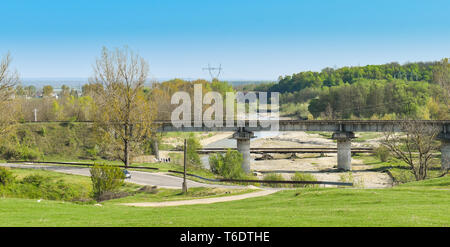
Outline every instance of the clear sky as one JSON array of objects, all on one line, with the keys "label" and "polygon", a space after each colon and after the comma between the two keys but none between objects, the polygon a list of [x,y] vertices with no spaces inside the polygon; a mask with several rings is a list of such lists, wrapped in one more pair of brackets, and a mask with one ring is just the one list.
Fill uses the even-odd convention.
[{"label": "clear sky", "polygon": [[149,61],[151,78],[210,78],[202,68],[208,65],[223,65],[222,79],[256,79],[275,80],[279,76],[307,70],[319,70],[325,67],[335,67],[380,64],[395,61],[402,63],[410,61],[431,61],[450,56],[450,1],[380,0],[375,1],[347,0],[334,1],[240,0],[204,0],[178,1],[172,0],[150,1],[35,1],[7,0],[0,3],[0,55],[10,51],[14,59],[14,66],[23,77],[89,77],[92,72],[92,65],[100,53],[102,46],[113,48],[127,45]]}]

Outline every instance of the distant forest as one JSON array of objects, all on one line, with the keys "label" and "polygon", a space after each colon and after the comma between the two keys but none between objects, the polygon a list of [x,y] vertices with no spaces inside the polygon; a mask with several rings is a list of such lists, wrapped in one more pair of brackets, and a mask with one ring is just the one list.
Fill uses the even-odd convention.
[{"label": "distant forest", "polygon": [[281,109],[284,114],[295,118],[324,119],[399,119],[407,118],[412,119],[449,119],[450,113],[448,101],[450,80],[450,66],[447,59],[435,62],[420,62],[403,64],[393,63],[381,65],[372,65],[352,67],[345,67],[337,69],[326,68],[319,72],[308,71],[280,77],[277,83],[271,83],[243,85],[241,89],[247,91],[257,91],[280,92]]}]

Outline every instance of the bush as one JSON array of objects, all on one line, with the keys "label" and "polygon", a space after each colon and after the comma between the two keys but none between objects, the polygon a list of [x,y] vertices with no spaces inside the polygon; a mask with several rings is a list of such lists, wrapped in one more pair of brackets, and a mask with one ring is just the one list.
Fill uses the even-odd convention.
[{"label": "bush", "polygon": [[[271,173],[269,173],[264,176],[263,180],[268,181],[285,181],[285,180],[281,174]],[[276,188],[285,187],[287,187],[287,184],[277,183],[267,183],[268,186]]]},{"label": "bush", "polygon": [[152,194],[157,194],[158,192],[158,187],[156,186],[150,186],[146,185],[148,186],[144,186],[139,189],[138,192],[140,192]]},{"label": "bush", "polygon": [[40,136],[45,137],[47,133],[47,131],[44,125],[43,127],[42,125],[41,130],[40,128],[37,132]]},{"label": "bush", "polygon": [[[313,175],[305,173],[296,172],[291,178],[292,181],[317,181],[317,180]],[[318,187],[318,184],[293,184],[293,187]]]},{"label": "bush", "polygon": [[9,169],[4,167],[0,167],[0,184],[4,186],[6,186],[14,182],[15,178],[12,173]]},{"label": "bush", "polygon": [[7,160],[35,160],[39,159],[42,155],[39,151],[35,150],[24,145],[18,145],[14,147],[8,146],[3,146],[1,152],[2,152],[2,156]]},{"label": "bush", "polygon": [[389,149],[383,146],[380,146],[374,149],[375,156],[379,158],[381,160],[379,161],[386,162],[390,157],[390,153]]},{"label": "bush", "polygon": [[130,195],[130,193],[125,191],[115,192],[110,192],[108,191],[103,193],[98,197],[97,201],[103,201],[115,199],[126,197]]},{"label": "bush", "polygon": [[416,181],[414,174],[410,171],[412,170],[398,169],[400,168],[393,168],[395,169],[390,169],[390,173],[391,173],[393,177],[394,183],[399,184],[411,182]]},{"label": "bush", "polygon": [[45,177],[41,175],[29,175],[25,177],[24,177],[21,182],[25,184],[31,184],[39,187],[40,186],[45,183],[48,182],[49,178]]},{"label": "bush", "polygon": [[93,189],[93,197],[98,200],[104,192],[113,192],[117,191],[119,187],[123,185],[125,176],[122,170],[118,167],[113,166],[104,164],[103,165],[95,164],[90,170]]},{"label": "bush", "polygon": [[54,200],[77,201],[87,201],[88,191],[84,186],[67,184],[63,180],[53,181],[50,177],[39,175],[29,175],[22,179],[20,182],[10,183],[6,186],[0,186],[0,196],[3,196],[19,198],[40,199]]},{"label": "bush", "polygon": [[50,180],[47,180],[45,184],[44,183],[41,187],[45,194],[44,193],[44,198],[51,200],[61,200],[72,201],[83,198],[87,197],[87,192],[86,194],[81,191],[79,187],[68,184],[66,184],[63,180],[59,180],[55,182],[50,182]]},{"label": "bush", "polygon": [[95,160],[99,158],[100,149],[98,145],[96,144],[97,145],[93,145],[95,146],[91,148],[87,148],[86,151],[92,160]]},{"label": "bush", "polygon": [[212,154],[209,158],[210,167],[212,172],[221,176],[227,179],[245,179],[246,175],[241,165],[243,160],[242,154],[235,150],[228,149],[225,155],[219,153],[215,154]]},{"label": "bush", "polygon": [[346,173],[341,174],[340,173],[339,178],[340,176],[339,181],[345,183],[353,183],[354,181],[354,177],[352,173],[353,172],[348,172]]}]

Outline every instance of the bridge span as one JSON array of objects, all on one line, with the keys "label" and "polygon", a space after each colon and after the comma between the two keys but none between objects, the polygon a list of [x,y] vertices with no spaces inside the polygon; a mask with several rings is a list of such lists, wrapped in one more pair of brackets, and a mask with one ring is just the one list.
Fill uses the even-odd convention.
[{"label": "bridge span", "polygon": [[403,132],[402,124],[409,121],[433,126],[440,130],[438,137],[442,141],[441,150],[441,160],[443,169],[450,169],[450,120],[434,121],[436,120],[267,120],[247,121],[225,121],[221,122],[213,121],[192,122],[174,121],[153,121],[158,127],[158,132],[174,132],[178,131],[193,132],[235,132],[232,137],[237,140],[237,150],[242,153],[244,158],[242,166],[245,172],[250,172],[250,139],[254,137],[254,132],[259,131],[312,131],[333,132],[332,138],[337,140],[337,157],[338,169],[347,170],[351,170],[351,140],[355,138],[354,132],[387,132],[391,131],[398,132]]}]

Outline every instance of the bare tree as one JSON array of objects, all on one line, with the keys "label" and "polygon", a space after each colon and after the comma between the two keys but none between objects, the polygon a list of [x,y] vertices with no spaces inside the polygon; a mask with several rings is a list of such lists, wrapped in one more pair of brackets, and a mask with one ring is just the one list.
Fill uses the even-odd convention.
[{"label": "bare tree", "polygon": [[16,119],[15,116],[15,107],[12,101],[13,101],[14,88],[19,82],[19,77],[17,71],[11,71],[10,67],[12,59],[8,52],[0,61],[0,136],[2,136],[8,132],[14,125]]},{"label": "bare tree", "polygon": [[404,132],[402,133],[392,131],[386,132],[381,144],[388,148],[394,156],[405,162],[409,167],[414,176],[417,181],[426,179],[429,165],[434,151],[438,150],[439,146],[436,141],[436,138],[440,131],[440,130],[437,126],[419,121],[411,121],[405,121],[400,124],[400,130]]},{"label": "bare tree", "polygon": [[153,119],[153,108],[143,91],[148,72],[148,65],[146,61],[138,55],[135,54],[127,48],[110,51],[106,48],[103,48],[102,55],[96,62],[94,66],[94,76],[90,79],[90,83],[100,85],[102,87],[96,87],[94,98],[96,105],[96,113],[94,119],[95,125],[104,135],[104,139],[110,144],[110,147],[116,157],[123,161],[127,168],[130,163],[130,155],[137,151],[140,144],[144,139],[150,137],[151,123]]},{"label": "bare tree", "polygon": [[443,91],[444,95],[444,101],[445,105],[449,106],[450,104],[450,65],[448,59],[449,58],[444,58],[434,67],[433,76],[433,80],[440,85]]}]

